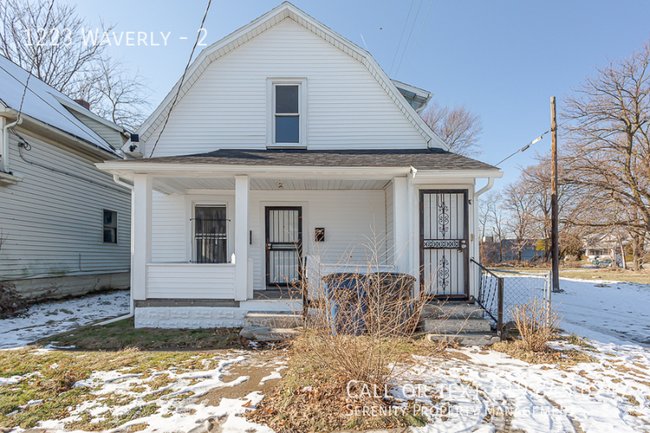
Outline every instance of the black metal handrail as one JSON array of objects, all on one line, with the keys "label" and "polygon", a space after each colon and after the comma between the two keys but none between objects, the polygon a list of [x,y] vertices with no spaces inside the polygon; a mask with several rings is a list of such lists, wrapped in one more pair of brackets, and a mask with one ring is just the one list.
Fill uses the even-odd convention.
[{"label": "black metal handrail", "polygon": [[[488,269],[480,263],[471,258],[471,262],[477,266],[480,271],[478,296],[473,298],[493,321],[496,324],[497,332],[501,333],[503,325],[503,310],[504,288],[504,279]],[[493,281],[497,284],[490,283]]]}]

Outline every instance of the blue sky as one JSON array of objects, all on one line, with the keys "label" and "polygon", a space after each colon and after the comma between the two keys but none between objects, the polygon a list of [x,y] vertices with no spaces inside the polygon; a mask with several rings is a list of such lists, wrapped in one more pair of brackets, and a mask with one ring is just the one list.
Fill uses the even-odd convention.
[{"label": "blue sky", "polygon": [[[444,1],[434,0],[408,68],[406,66],[431,0],[423,0],[400,70],[396,70],[420,0],[413,0],[413,8],[391,76],[430,91],[442,103],[464,103],[482,117],[484,129],[481,141],[483,153],[478,159],[494,164],[550,128],[550,97],[554,95],[560,99],[583,81],[585,76],[594,74],[593,67],[628,56],[650,38],[650,2],[643,0],[592,1],[450,0]],[[167,46],[110,46],[110,54],[124,60],[127,67],[145,77],[152,92],[151,103],[158,104],[180,76],[186,63],[207,1],[113,0],[109,2],[90,0],[69,0],[70,4],[77,4],[79,14],[96,26],[101,19],[116,26],[116,31],[154,32],[155,43],[163,43],[159,32],[170,33]],[[365,0],[293,0],[295,5],[326,25],[359,45],[368,49],[386,72],[390,71],[411,1]],[[209,45],[280,4],[279,0],[214,0],[205,25],[207,32],[204,42]],[[531,149],[502,164],[506,176],[496,184],[497,189],[517,178],[519,165],[529,164],[535,150],[544,151],[551,147],[548,135]]]}]

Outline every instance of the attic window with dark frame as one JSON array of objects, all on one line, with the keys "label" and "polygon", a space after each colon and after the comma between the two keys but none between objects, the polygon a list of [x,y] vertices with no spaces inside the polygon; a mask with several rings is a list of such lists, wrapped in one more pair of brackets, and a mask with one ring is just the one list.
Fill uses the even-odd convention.
[{"label": "attic window with dark frame", "polygon": [[110,243],[117,244],[117,212],[109,210],[103,209],[103,243]]},{"label": "attic window with dark frame", "polygon": [[274,84],[274,144],[300,144],[300,84]]}]

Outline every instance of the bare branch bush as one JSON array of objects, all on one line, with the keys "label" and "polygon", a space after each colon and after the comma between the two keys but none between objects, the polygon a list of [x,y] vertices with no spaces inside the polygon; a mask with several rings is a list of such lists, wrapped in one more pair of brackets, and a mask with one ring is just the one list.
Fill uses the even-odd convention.
[{"label": "bare branch bush", "polygon": [[548,342],[554,339],[557,332],[560,321],[559,315],[548,308],[545,300],[536,298],[525,304],[517,305],[511,308],[511,313],[523,345],[525,349],[535,352],[545,351],[549,349]]},{"label": "bare branch bush", "polygon": [[[385,240],[382,236],[374,236],[360,247],[366,251],[366,261],[348,272],[322,276],[324,285],[312,303],[314,307],[310,309],[305,321],[305,333],[294,341],[297,352],[309,364],[330,372],[346,382],[355,380],[355,386],[382,389],[404,372],[413,361],[409,348],[425,301],[415,298],[414,278],[409,275],[399,275],[377,271],[386,263]],[[341,267],[350,266],[343,263]]]}]

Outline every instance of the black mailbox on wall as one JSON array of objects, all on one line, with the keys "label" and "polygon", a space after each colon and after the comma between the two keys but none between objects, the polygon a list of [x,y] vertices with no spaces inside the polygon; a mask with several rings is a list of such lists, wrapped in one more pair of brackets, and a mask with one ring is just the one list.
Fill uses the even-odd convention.
[{"label": "black mailbox on wall", "polygon": [[325,240],[325,228],[315,228],[315,242],[324,242]]}]

